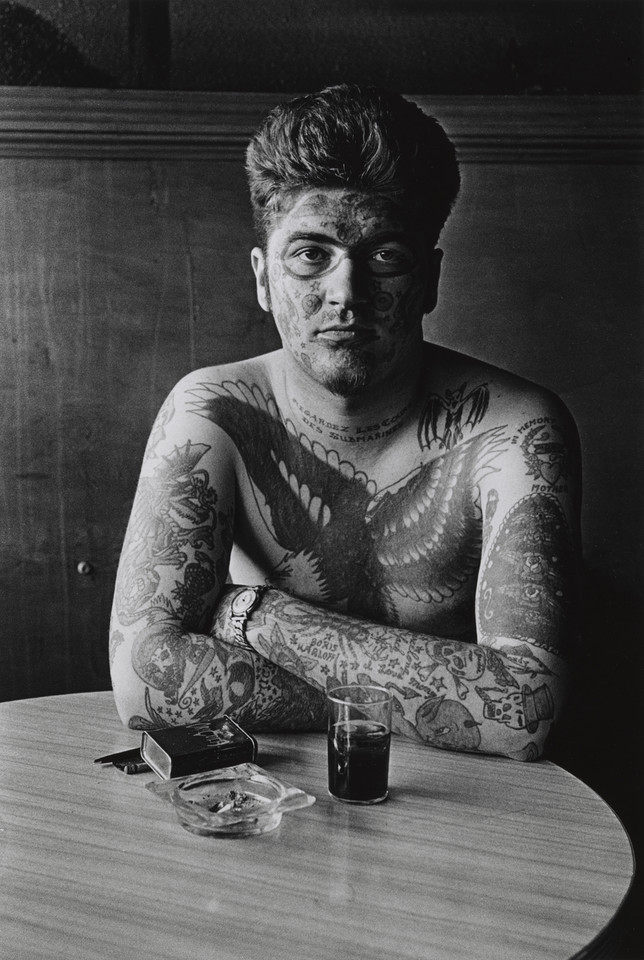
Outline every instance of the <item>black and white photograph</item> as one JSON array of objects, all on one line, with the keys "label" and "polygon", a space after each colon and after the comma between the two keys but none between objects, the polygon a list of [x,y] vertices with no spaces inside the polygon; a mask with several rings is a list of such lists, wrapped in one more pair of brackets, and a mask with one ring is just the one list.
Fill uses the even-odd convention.
[{"label": "black and white photograph", "polygon": [[644,7],[640,0],[0,0],[0,497],[0,953],[9,960],[328,960],[644,960],[643,884],[644,394]]}]

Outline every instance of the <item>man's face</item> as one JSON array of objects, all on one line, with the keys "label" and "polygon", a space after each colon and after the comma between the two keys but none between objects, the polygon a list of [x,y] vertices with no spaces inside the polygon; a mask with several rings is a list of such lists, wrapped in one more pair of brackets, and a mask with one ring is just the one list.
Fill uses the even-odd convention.
[{"label": "man's face", "polygon": [[285,350],[311,377],[339,396],[350,396],[407,368],[411,359],[417,357],[422,335],[422,318],[435,304],[440,251],[428,250],[418,234],[412,230],[401,207],[388,197],[336,188],[312,188],[299,193],[290,207],[277,218],[268,240],[266,253],[255,247],[252,257],[260,306],[272,312]]}]

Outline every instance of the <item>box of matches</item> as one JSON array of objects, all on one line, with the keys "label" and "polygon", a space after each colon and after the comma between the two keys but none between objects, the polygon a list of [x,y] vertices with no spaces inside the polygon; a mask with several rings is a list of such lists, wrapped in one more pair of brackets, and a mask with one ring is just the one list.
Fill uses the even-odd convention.
[{"label": "box of matches", "polygon": [[214,720],[193,723],[143,732],[140,751],[143,759],[160,778],[166,780],[234,765],[245,762],[255,762],[257,755],[257,741],[226,714]]}]

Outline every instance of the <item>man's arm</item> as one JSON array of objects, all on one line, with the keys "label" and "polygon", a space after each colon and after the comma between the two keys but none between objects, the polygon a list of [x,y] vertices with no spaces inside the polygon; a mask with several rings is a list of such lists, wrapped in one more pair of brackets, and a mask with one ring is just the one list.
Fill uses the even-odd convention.
[{"label": "man's arm", "polygon": [[[535,759],[541,755],[548,732],[560,714],[565,696],[567,670],[577,638],[579,460],[575,427],[563,406],[551,398],[534,405],[505,432],[504,452],[479,485],[483,543],[476,602],[478,644],[432,636],[349,617],[270,590],[251,617],[247,632],[251,646],[269,660],[324,692],[330,683],[376,683],[389,687],[394,695],[396,730],[436,746],[506,755],[519,759]],[[224,598],[218,620],[222,636],[227,633]]]},{"label": "man's arm", "polygon": [[184,379],[169,396],[158,415],[147,446],[118,569],[110,629],[110,666],[116,704],[124,724],[140,729],[207,719],[228,711],[250,728],[318,728],[325,717],[324,699],[313,687],[258,655],[237,649],[210,632],[217,601],[226,583],[234,526],[237,452],[224,432],[191,411],[192,390],[197,381],[194,375]]},{"label": "man's arm", "polygon": [[[436,747],[510,756],[517,759],[534,760],[541,756],[546,736],[563,700],[566,678],[566,663],[552,654],[535,655],[527,643],[515,654],[495,650],[490,645],[475,645],[386,626],[326,610],[271,589],[248,621],[247,634],[250,645],[267,659],[306,681],[323,694],[330,685],[353,683],[387,686],[394,695],[393,730]],[[229,588],[231,598],[238,588]]]},{"label": "man's arm", "polygon": [[[537,492],[526,468],[543,454],[530,426],[508,433],[505,458],[480,492],[485,506],[483,560],[479,574],[478,609],[479,646],[352,618],[271,590],[251,617],[249,633],[256,654],[234,647],[228,619],[231,589],[224,590],[232,533],[236,450],[223,432],[191,413],[183,387],[178,411],[167,407],[160,415],[149,445],[119,568],[111,639],[112,671],[116,700],[124,721],[136,727],[185,722],[231,710],[250,727],[312,727],[322,723],[326,679],[386,683],[396,697],[397,729],[426,742],[456,749],[473,749],[527,758],[538,756],[563,697],[565,651],[560,647],[570,630],[570,618],[561,614],[573,600],[574,563],[569,547],[573,468],[567,467],[567,484],[552,483],[556,468],[540,466],[545,486],[561,488]],[[553,553],[565,558],[554,578],[547,576]],[[510,592],[521,587],[528,602],[522,606]],[[549,509],[554,501],[561,510],[564,523]],[[520,570],[533,576],[522,585]]]}]

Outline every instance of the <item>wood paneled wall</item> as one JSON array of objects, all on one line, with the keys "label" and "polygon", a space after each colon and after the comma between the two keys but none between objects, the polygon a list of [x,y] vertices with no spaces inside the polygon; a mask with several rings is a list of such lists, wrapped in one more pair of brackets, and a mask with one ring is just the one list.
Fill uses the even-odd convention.
[{"label": "wood paneled wall", "polygon": [[[276,95],[140,93],[6,88],[0,92],[0,385],[3,447],[0,471],[0,566],[1,588],[0,699],[107,687],[107,622],[115,570],[146,437],[156,411],[172,384],[189,369],[270,350],[278,345],[272,325],[256,305],[248,258],[253,239],[242,162],[244,144]],[[584,530],[590,590],[588,630],[596,657],[611,645],[610,671],[625,671],[635,654],[635,637],[627,635],[637,621],[642,573],[641,415],[642,377],[641,289],[639,264],[642,212],[640,103],[627,98],[417,98],[441,119],[459,147],[464,182],[461,200],[442,240],[446,255],[440,306],[427,323],[427,336],[509,368],[559,391],[578,418],[585,458]]]}]

